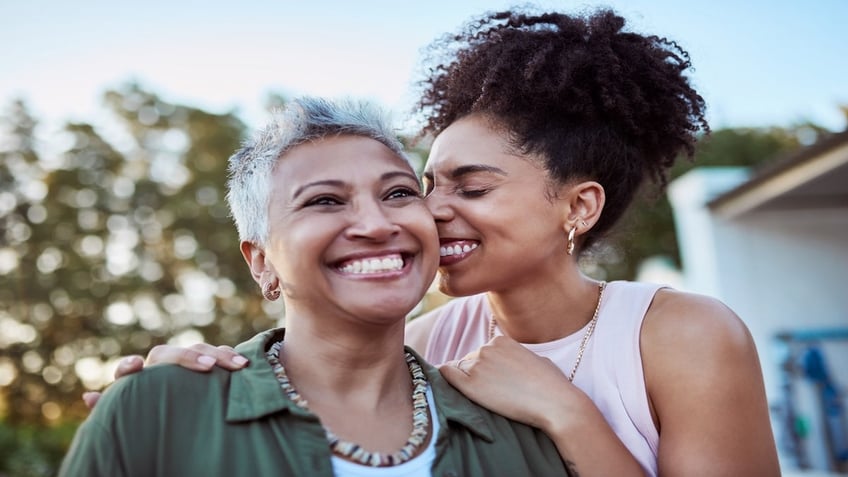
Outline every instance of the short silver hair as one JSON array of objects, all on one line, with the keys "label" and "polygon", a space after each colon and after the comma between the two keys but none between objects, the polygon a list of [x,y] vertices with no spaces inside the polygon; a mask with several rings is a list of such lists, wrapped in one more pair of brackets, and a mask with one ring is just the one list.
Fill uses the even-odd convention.
[{"label": "short silver hair", "polygon": [[229,173],[227,199],[241,241],[249,241],[262,246],[267,243],[269,230],[268,213],[271,191],[271,176],[277,161],[287,152],[298,145],[328,137],[347,135],[366,137],[380,142],[405,161],[409,162],[385,112],[372,103],[364,101],[344,100],[337,101],[313,97],[301,97],[291,101],[282,109],[274,112],[269,122],[249,139],[229,158],[228,167]]}]

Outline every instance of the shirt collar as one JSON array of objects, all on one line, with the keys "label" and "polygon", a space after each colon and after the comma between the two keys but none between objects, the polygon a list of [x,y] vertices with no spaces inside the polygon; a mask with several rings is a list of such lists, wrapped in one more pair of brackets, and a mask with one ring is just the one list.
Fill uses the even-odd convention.
[{"label": "shirt collar", "polygon": [[[246,368],[231,374],[226,418],[228,422],[236,422],[254,420],[284,410],[306,418],[317,419],[313,414],[299,407],[283,393],[265,354],[272,344],[283,339],[285,334],[285,328],[278,328],[263,332],[236,346],[235,350],[249,359],[250,363]],[[493,434],[484,410],[472,402],[449,384],[435,367],[424,361],[422,357],[408,346],[404,348],[413,354],[421,365],[432,389],[441,429],[448,429],[447,420],[460,424],[487,441],[493,441]]]},{"label": "shirt collar", "polygon": [[236,346],[235,351],[249,359],[249,365],[240,371],[231,373],[231,378],[228,398],[226,420],[232,422],[255,420],[280,411],[287,410],[293,414],[315,418],[312,414],[305,410],[300,408],[283,393],[265,354],[272,344],[283,339],[285,331],[282,327],[263,332]]},{"label": "shirt collar", "polygon": [[405,349],[415,356],[422,368],[431,387],[440,421],[440,429],[447,429],[446,421],[451,421],[467,428],[473,433],[487,441],[491,442],[495,439],[487,418],[489,412],[475,404],[447,382],[439,372],[437,368],[427,362],[415,351],[406,345]]}]

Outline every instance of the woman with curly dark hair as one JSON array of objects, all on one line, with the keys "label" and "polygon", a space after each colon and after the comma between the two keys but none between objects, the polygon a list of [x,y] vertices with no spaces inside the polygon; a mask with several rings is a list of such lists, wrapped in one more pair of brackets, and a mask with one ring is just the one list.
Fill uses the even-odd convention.
[{"label": "woman with curly dark hair", "polygon": [[[408,324],[406,341],[432,363],[442,363],[442,374],[469,397],[496,412],[539,427],[554,439],[563,457],[582,475],[779,475],[779,470],[757,351],[745,324],[720,301],[651,284],[622,281],[598,282],[581,273],[577,258],[616,224],[646,180],[665,186],[666,173],[680,154],[691,156],[699,133],[708,132],[703,101],[684,74],[690,65],[687,53],[671,40],[627,31],[622,18],[607,9],[583,15],[513,11],[490,14],[467,24],[458,34],[445,36],[431,46],[420,103],[425,122],[422,134],[435,136],[424,179],[428,207],[435,218],[441,244],[440,289],[456,299]],[[223,366],[234,370],[233,352],[204,345],[191,350],[158,347],[149,360],[174,362],[196,369],[208,369],[212,363],[198,364],[197,357],[214,357]]]},{"label": "woman with curly dark hair", "polygon": [[620,281],[601,283],[582,274],[577,257],[612,228],[647,179],[665,186],[666,172],[680,154],[691,156],[699,131],[708,132],[703,101],[684,74],[690,65],[687,53],[671,40],[625,31],[623,18],[608,10],[584,16],[508,11],[485,16],[430,46],[429,73],[418,105],[426,118],[424,133],[435,136],[424,177],[428,206],[435,218],[441,242],[440,289],[449,295],[462,297],[410,323],[406,340],[432,363],[443,363],[442,374],[472,399],[500,413],[540,427],[557,441],[564,459],[572,461],[581,475],[620,475],[630,467],[620,450],[622,444],[649,475],[779,475],[779,470],[758,357],[748,329],[733,312],[717,300],[649,284]]}]

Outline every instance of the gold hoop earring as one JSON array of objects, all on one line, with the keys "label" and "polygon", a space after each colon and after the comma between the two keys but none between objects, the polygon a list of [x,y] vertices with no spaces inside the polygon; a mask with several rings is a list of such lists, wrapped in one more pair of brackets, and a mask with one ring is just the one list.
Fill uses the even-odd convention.
[{"label": "gold hoop earring", "polygon": [[572,226],[568,233],[567,244],[567,248],[566,250],[568,255],[572,255],[574,251],[575,245],[575,235],[577,228],[576,226]]}]

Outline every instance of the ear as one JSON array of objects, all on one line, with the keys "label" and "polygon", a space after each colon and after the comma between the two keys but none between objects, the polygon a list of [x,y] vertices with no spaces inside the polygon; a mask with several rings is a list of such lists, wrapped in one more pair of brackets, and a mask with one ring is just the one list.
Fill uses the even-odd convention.
[{"label": "ear", "polygon": [[263,287],[263,281],[267,281],[268,275],[275,275],[274,271],[266,259],[265,253],[263,249],[255,243],[247,241],[243,241],[239,244],[242,255],[251,271],[251,275],[256,283]]},{"label": "ear", "polygon": [[598,220],[602,212],[605,201],[605,192],[602,185],[594,181],[586,181],[566,186],[562,192],[565,205],[563,226],[566,233],[576,226],[578,234],[583,234],[593,227]]}]

